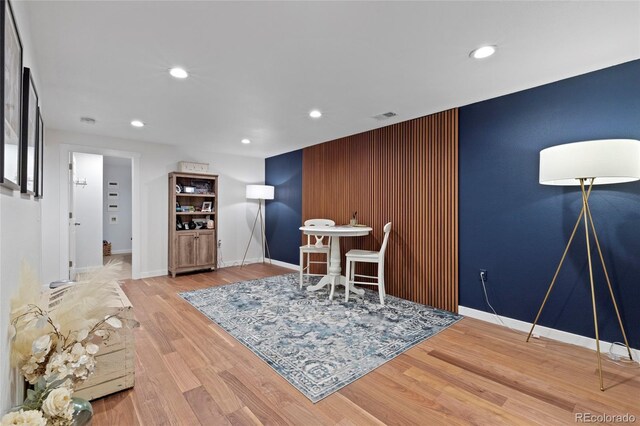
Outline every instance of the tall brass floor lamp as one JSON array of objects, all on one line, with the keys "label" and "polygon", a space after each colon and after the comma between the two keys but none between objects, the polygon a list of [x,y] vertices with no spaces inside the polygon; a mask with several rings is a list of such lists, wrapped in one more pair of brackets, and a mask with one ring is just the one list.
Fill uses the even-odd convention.
[{"label": "tall brass floor lamp", "polygon": [[586,243],[596,344],[600,389],[604,391],[597,315],[591,254],[590,234],[591,230],[605,275],[606,281],[629,357],[633,359],[623,324],[612,288],[589,206],[588,200],[594,185],[632,182],[640,179],[640,140],[614,139],[612,140],[598,140],[572,143],[550,147],[540,152],[540,169],[539,182],[544,185],[581,186],[582,208],[555,273],[528,335],[527,343],[531,336],[550,294],[581,221],[583,221]]}]

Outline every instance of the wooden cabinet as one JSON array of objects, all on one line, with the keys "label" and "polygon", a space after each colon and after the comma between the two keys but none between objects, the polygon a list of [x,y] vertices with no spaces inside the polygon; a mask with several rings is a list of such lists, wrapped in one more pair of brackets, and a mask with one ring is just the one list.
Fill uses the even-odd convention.
[{"label": "wooden cabinet", "polygon": [[[214,175],[173,172],[169,174],[169,252],[168,257],[169,271],[174,278],[177,273],[217,268],[217,182],[218,176]],[[214,227],[208,228],[208,224]]]}]

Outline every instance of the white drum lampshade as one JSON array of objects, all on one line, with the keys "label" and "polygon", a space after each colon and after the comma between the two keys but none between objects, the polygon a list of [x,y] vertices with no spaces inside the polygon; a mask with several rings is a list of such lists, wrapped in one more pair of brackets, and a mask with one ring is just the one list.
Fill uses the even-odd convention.
[{"label": "white drum lampshade", "polygon": [[631,139],[610,139],[608,140],[597,140],[571,143],[550,147],[540,151],[540,162],[539,183],[545,185],[576,186],[580,185],[580,178],[587,179],[595,178],[594,185],[630,182],[640,179],[640,141]]},{"label": "white drum lampshade", "polygon": [[270,200],[274,200],[274,186],[266,185],[246,185],[246,199]]}]

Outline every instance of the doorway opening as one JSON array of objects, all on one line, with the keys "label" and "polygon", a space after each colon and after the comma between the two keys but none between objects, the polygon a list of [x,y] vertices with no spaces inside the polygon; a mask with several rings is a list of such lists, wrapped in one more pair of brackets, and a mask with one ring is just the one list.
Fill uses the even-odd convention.
[{"label": "doorway opening", "polygon": [[77,273],[86,271],[116,260],[122,262],[122,269],[117,279],[132,279],[132,259],[133,247],[132,243],[133,199],[133,158],[128,158],[81,152],[70,152],[69,195],[69,278],[74,279]]}]

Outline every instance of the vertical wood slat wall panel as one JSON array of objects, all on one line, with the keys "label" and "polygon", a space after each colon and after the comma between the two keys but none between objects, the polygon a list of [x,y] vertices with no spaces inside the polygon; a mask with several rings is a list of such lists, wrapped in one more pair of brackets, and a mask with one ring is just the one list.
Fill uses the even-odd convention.
[{"label": "vertical wood slat wall panel", "polygon": [[[378,250],[382,241],[384,223],[393,222],[392,230],[385,259],[385,287],[388,294],[450,311],[457,312],[458,302],[458,109],[454,109],[309,147],[303,150],[303,197],[302,210],[303,220],[314,218],[330,218],[341,224],[348,223],[352,213],[357,210],[358,221],[375,228],[368,237],[341,238],[342,264],[344,274],[344,254],[352,248]],[[374,274],[375,266],[358,264],[358,270],[366,274]]]}]

